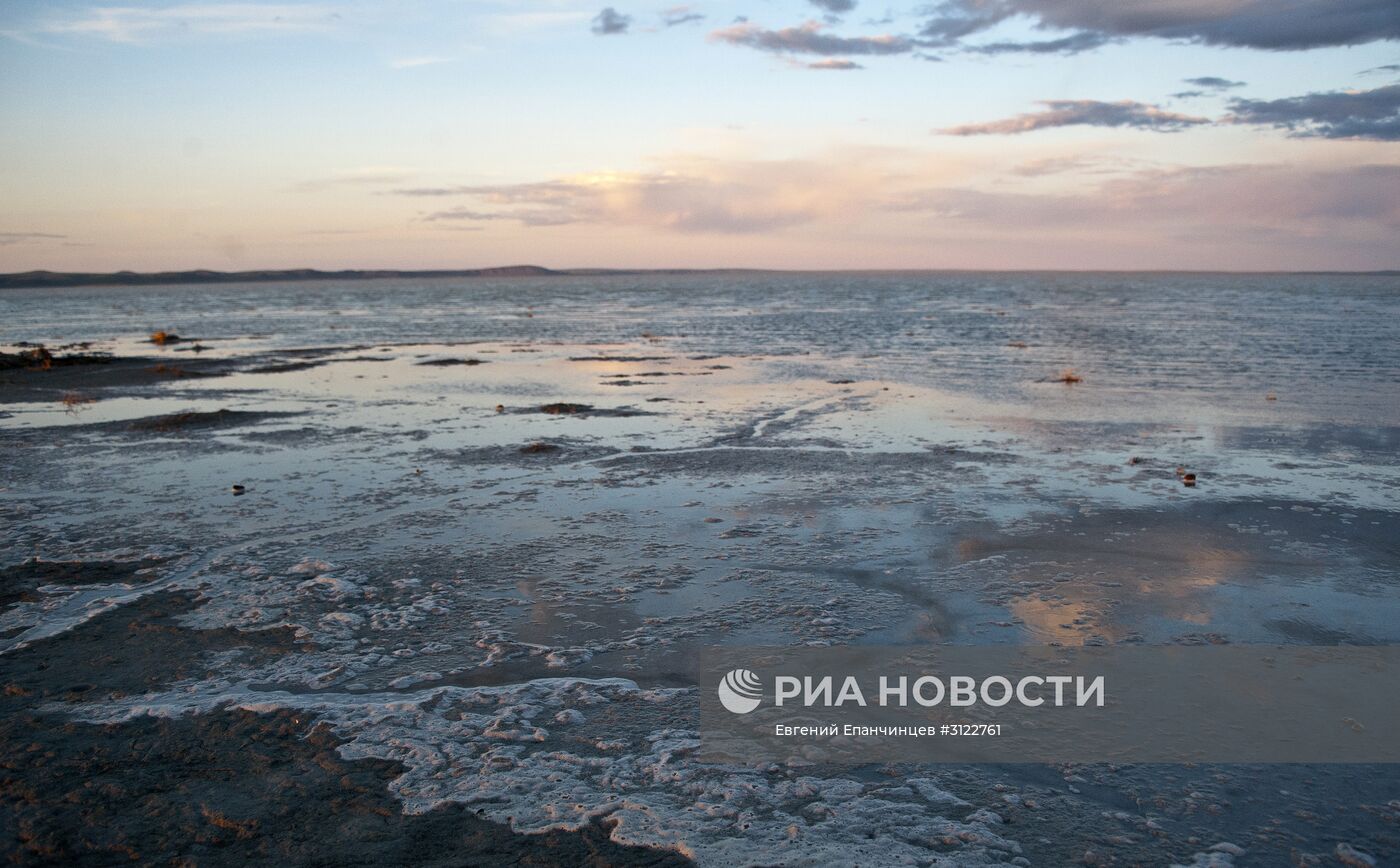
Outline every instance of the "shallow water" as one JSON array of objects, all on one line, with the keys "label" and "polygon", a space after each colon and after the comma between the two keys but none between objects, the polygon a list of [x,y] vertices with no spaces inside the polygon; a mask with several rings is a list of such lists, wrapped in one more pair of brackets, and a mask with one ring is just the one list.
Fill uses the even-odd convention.
[{"label": "shallow water", "polygon": [[[93,562],[162,556],[139,582],[42,584],[0,613],[0,646],[12,660],[143,600],[188,590],[198,603],[177,621],[192,631],[293,629],[296,651],[271,657],[206,652],[201,673],[143,693],[53,703],[49,711],[96,722],[241,708],[302,710],[346,739],[343,756],[394,758],[406,766],[391,788],[410,813],[461,801],[520,831],[577,827],[607,816],[615,840],[674,850],[706,864],[852,864],[877,836],[891,863],[1059,863],[1089,852],[1131,863],[1187,862],[1226,841],[1262,864],[1348,844],[1383,859],[1395,855],[1400,772],[1327,770],[1328,785],[1299,794],[1286,768],[718,769],[692,762],[696,703],[687,663],[703,644],[936,643],[1392,643],[1400,641],[1400,548],[1395,505],[1400,479],[1399,281],[1396,277],[1058,274],[782,275],[401,281],[0,292],[0,341],[77,342],[143,360],[85,381],[83,372],[0,372],[2,565],[31,558]],[[194,339],[158,348],[142,341],[155,328]],[[232,413],[176,423],[138,421],[187,411]],[[592,413],[541,413],[555,402],[591,405]],[[1288,789],[1273,814],[1254,803]],[[1199,474],[1197,487],[1182,486],[1178,466]],[[59,403],[75,389],[92,403]]]}]

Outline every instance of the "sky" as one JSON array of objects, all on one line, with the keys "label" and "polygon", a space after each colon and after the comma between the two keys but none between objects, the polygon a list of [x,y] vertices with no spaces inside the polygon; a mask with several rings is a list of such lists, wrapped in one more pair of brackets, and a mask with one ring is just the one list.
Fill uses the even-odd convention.
[{"label": "sky", "polygon": [[516,264],[612,268],[1372,270],[1400,268],[1400,3],[1391,0],[748,0],[706,2],[425,0],[262,3],[0,0],[0,271],[322,268],[469,268]]}]

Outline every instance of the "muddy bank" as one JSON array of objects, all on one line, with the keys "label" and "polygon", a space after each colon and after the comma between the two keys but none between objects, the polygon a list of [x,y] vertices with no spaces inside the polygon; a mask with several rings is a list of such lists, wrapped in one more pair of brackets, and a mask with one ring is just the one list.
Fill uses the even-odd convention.
[{"label": "muddy bank", "polygon": [[196,355],[122,356],[107,352],[83,352],[71,354],[55,353],[49,365],[31,362],[9,364],[10,356],[4,356],[8,363],[0,365],[0,403],[61,401],[67,393],[96,396],[107,390],[129,391],[152,388],[173,380],[198,379],[224,376],[239,367],[239,363],[230,359],[201,358]]},{"label": "muddy bank", "polygon": [[172,433],[190,429],[229,427],[250,424],[272,418],[278,418],[295,415],[290,413],[253,412],[221,409],[207,412],[191,411],[144,418],[125,423],[119,423],[116,427],[135,432],[160,433]]},{"label": "muddy bank", "polygon": [[605,417],[623,418],[645,416],[655,414],[628,406],[612,407],[599,407],[589,404],[566,402],[556,402],[533,407],[516,408],[510,411],[516,413],[540,413],[553,416]]},{"label": "muddy bank", "polygon": [[0,828],[13,864],[107,866],[118,864],[242,865],[563,866],[682,866],[690,863],[676,855],[614,845],[600,826],[580,833],[515,834],[457,804],[418,816],[404,816],[384,785],[399,772],[397,763],[374,760],[344,761],[336,753],[338,741],[319,728],[307,731],[306,721],[287,711],[269,715],[229,712],[178,720],[146,720],[119,726],[67,724],[25,713],[10,716],[0,727],[0,737],[9,745],[0,772],[0,790],[6,804]]},{"label": "muddy bank", "polygon": [[[602,825],[576,833],[516,834],[458,804],[410,817],[388,791],[387,783],[403,772],[400,763],[371,759],[346,761],[336,751],[341,742],[303,713],[227,711],[183,718],[140,718],[116,726],[74,723],[61,711],[66,703],[141,694],[178,680],[208,676],[201,659],[214,654],[256,657],[289,653],[294,645],[290,628],[247,633],[229,629],[195,630],[180,626],[175,617],[194,605],[187,595],[158,594],[92,620],[82,628],[0,658],[0,800],[0,837],[13,865],[108,865],[119,864],[246,865],[462,865],[610,865],[675,866],[689,863],[673,854],[624,847],[609,841]],[[112,565],[90,564],[87,578],[97,582],[112,573]],[[84,571],[71,563],[66,574]]]},{"label": "muddy bank", "polygon": [[36,589],[46,585],[127,584],[142,584],[155,578],[151,571],[161,560],[84,562],[78,561],[49,561],[31,559],[22,563],[0,569],[0,607],[23,601],[32,602],[41,598]]},{"label": "muddy bank", "polygon": [[151,394],[170,382],[228,377],[233,374],[281,374],[302,372],[324,367],[335,362],[389,362],[390,356],[357,355],[340,358],[335,356],[365,350],[363,346],[297,348],[230,355],[226,350],[215,351],[217,341],[209,345],[181,338],[162,341],[142,341],[165,352],[150,356],[151,349],[142,347],[137,355],[98,350],[35,347],[0,353],[0,403],[62,401],[68,395],[98,398],[113,395]]}]

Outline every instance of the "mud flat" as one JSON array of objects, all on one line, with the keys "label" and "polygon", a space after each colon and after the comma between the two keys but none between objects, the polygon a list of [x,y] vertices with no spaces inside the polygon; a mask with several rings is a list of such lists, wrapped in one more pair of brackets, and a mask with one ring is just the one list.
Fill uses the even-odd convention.
[{"label": "mud flat", "polygon": [[[0,711],[6,847],[20,864],[188,861],[194,864],[868,864],[954,865],[1319,864],[1400,859],[1400,772],[1391,767],[917,766],[824,767],[796,757],[756,768],[699,763],[694,653],[706,644],[1387,644],[1400,641],[1396,384],[1394,278],[1321,278],[1295,286],[1229,277],[1086,277],[1080,286],[1033,278],[713,276],[558,278],[376,284],[233,285],[196,298],[180,288],[11,290],[0,297],[0,352],[18,354],[43,341],[102,361],[0,369]],[[1324,382],[1275,375],[1280,334],[1298,363],[1345,356]],[[1346,300],[1302,323],[1294,308],[1309,291]],[[201,340],[150,344],[157,328]]]}]

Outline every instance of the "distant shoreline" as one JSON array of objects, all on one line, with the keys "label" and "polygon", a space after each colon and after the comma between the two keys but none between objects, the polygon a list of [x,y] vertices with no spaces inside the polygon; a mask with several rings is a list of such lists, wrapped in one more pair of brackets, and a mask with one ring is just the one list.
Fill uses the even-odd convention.
[{"label": "distant shoreline", "polygon": [[40,270],[14,273],[0,273],[0,289],[31,288],[61,288],[83,286],[121,286],[277,282],[325,280],[360,280],[406,278],[426,278],[539,277],[645,274],[756,273],[761,269],[553,269],[530,265],[521,265],[475,269],[422,270],[373,269],[322,270],[312,269],[260,270],[225,272],[210,270],[196,270],[161,272],[57,272]]},{"label": "distant shoreline", "polygon": [[64,288],[88,286],[137,286],[311,281],[320,280],[362,280],[408,278],[476,278],[557,277],[631,275],[851,273],[855,274],[1016,273],[1109,274],[1141,275],[1150,274],[1252,274],[1398,276],[1400,270],[1348,271],[1307,270],[1303,271],[1221,271],[1217,270],[1011,269],[1004,270],[970,269],[817,269],[812,270],[737,268],[695,269],[607,269],[601,268],[553,269],[530,265],[520,265],[478,269],[432,270],[360,269],[331,271],[312,269],[261,270],[228,272],[201,270],[161,272],[139,272],[125,271],[98,273],[35,271],[0,274],[0,290],[28,288]]}]

